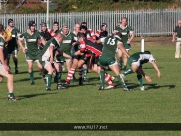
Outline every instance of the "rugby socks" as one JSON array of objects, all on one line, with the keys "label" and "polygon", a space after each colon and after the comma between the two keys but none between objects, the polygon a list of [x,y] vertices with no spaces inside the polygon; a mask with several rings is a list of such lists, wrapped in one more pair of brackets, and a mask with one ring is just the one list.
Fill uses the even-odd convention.
[{"label": "rugby socks", "polygon": [[29,75],[31,82],[34,82],[34,72],[29,72]]},{"label": "rugby socks", "polygon": [[123,73],[125,76],[134,72],[132,70],[131,68],[129,69]]},{"label": "rugby socks", "polygon": [[84,78],[87,78],[87,68],[83,68]]},{"label": "rugby socks", "polygon": [[126,70],[127,66],[125,66],[124,65],[123,70]]},{"label": "rugby socks", "polygon": [[15,70],[19,69],[18,68],[18,60],[16,59],[14,60]]},{"label": "rugby socks", "polygon": [[42,78],[45,78],[45,74],[41,74]]},{"label": "rugby socks", "polygon": [[50,74],[48,74],[47,77],[47,84],[46,88],[51,88],[52,75]]},{"label": "rugby socks", "polygon": [[140,87],[142,87],[143,86],[142,75],[137,75],[137,77]]},{"label": "rugby socks", "polygon": [[62,82],[61,81],[61,79],[62,73],[60,72],[56,72],[56,75],[58,83]]},{"label": "rugby socks", "polygon": [[105,73],[105,80],[109,85],[110,86],[114,86],[113,82],[112,84],[111,76],[109,74]]},{"label": "rugby socks", "polygon": [[83,70],[82,66],[80,69],[79,67],[79,78],[83,77],[82,76]]},{"label": "rugby socks", "polygon": [[127,87],[127,85],[126,85],[124,81],[124,84],[121,80],[120,76],[117,76],[117,77],[119,84],[123,86],[123,87]]},{"label": "rugby socks", "polygon": [[10,97],[14,97],[14,93],[9,93],[8,97],[9,96]]},{"label": "rugby socks", "polygon": [[72,77],[75,72],[75,69],[71,68],[71,69],[68,73],[68,75],[66,79],[66,83],[67,81],[69,83]]},{"label": "rugby socks", "polygon": [[100,71],[100,78],[101,86],[104,86],[105,76],[105,71]]},{"label": "rugby socks", "polygon": [[114,80],[114,77],[105,72],[105,77],[106,75],[107,74],[110,79],[110,80]]}]

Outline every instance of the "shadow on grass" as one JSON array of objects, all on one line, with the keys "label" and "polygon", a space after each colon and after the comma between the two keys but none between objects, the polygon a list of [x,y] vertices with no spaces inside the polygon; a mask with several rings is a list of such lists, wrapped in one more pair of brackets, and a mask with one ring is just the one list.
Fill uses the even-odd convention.
[{"label": "shadow on grass", "polygon": [[[30,81],[30,79],[29,78],[24,78],[24,79],[16,80],[14,82],[20,82],[20,81]],[[35,81],[39,79],[42,79],[42,77],[34,77],[34,79]],[[36,82],[35,83],[36,83]]]},{"label": "shadow on grass", "polygon": [[33,94],[22,95],[16,96],[22,100],[23,99],[25,99],[35,97],[45,95],[57,94],[57,92],[51,93],[47,93],[49,92],[45,93]]},{"label": "shadow on grass", "polygon": [[[172,89],[176,87],[175,85],[161,85],[163,86],[156,84],[144,84],[144,85],[147,89],[145,90],[150,89],[156,89],[165,88]],[[140,84],[127,83],[128,86],[133,89],[141,86],[138,85]]]},{"label": "shadow on grass", "polygon": [[[28,74],[28,70],[27,71],[19,71],[19,73],[17,74],[18,75],[18,74]],[[33,71],[35,73],[35,72],[40,72],[38,70]],[[16,74],[15,75],[16,75]]]}]

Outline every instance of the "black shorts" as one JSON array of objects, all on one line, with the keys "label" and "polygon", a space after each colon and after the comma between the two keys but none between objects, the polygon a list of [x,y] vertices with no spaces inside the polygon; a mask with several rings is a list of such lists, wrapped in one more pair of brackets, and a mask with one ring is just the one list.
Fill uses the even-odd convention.
[{"label": "black shorts", "polygon": [[6,47],[3,48],[4,59],[5,61],[8,57],[8,48]]},{"label": "black shorts", "polygon": [[86,57],[85,53],[84,55],[76,55],[75,54],[74,59],[80,60],[84,60],[86,63],[90,58],[91,57]]},{"label": "black shorts", "polygon": [[94,59],[93,57],[92,64],[96,64],[99,65],[98,61],[99,63],[99,57],[95,57]]}]

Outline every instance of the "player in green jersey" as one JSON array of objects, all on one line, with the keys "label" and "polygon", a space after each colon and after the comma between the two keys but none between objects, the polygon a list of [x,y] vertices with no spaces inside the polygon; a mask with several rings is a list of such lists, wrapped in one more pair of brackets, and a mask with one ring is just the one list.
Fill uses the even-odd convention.
[{"label": "player in green jersey", "polygon": [[19,99],[15,97],[14,94],[14,82],[13,84],[14,80],[14,77],[12,73],[11,73],[9,68],[5,62],[3,50],[4,48],[4,43],[5,41],[3,37],[4,29],[3,25],[1,23],[0,26],[0,75],[1,75],[7,78],[7,85],[9,94],[8,96],[8,100],[11,101],[15,101]]},{"label": "player in green jersey", "polygon": [[[49,91],[51,90],[51,86],[52,74],[55,73],[55,69],[57,73],[58,82],[57,85],[57,89],[64,89],[65,87],[61,85],[60,80],[61,82],[61,76],[62,68],[60,64],[60,63],[55,62],[54,59],[55,55],[54,57],[56,51],[59,52],[60,55],[68,58],[71,59],[71,57],[72,56],[68,55],[62,51],[60,47],[60,43],[61,43],[63,39],[63,35],[60,32],[56,33],[56,36],[48,41],[47,42],[44,47],[40,54],[39,55],[39,60],[40,62],[43,66],[48,72],[47,77],[47,83],[46,90]],[[53,63],[53,67],[52,65]]]},{"label": "player in green jersey", "polygon": [[121,73],[121,78],[123,81],[125,76],[134,72],[138,73],[137,74],[137,77],[140,87],[141,90],[144,90],[144,88],[142,80],[142,76],[144,76],[147,81],[150,82],[152,81],[150,77],[145,74],[142,68],[142,65],[148,62],[150,62],[153,66],[157,72],[157,75],[160,79],[161,75],[161,74],[159,69],[153,56],[150,52],[151,51],[147,51],[143,52],[139,52],[132,54],[128,60],[128,63],[131,68],[126,71],[122,74]]},{"label": "player in green jersey", "polygon": [[13,19],[9,19],[8,22],[8,27],[5,29],[7,29],[11,32],[12,36],[12,38],[9,42],[8,40],[8,47],[7,45],[8,51],[8,55],[7,62],[9,67],[9,63],[10,57],[12,54],[12,58],[15,65],[15,73],[16,75],[19,71],[18,70],[18,57],[17,59],[18,51],[18,46],[17,41],[18,37],[20,34],[19,28],[18,30],[15,26],[14,28],[14,24]]},{"label": "player in green jersey", "polygon": [[129,55],[125,49],[122,43],[121,38],[122,34],[119,32],[117,32],[116,35],[109,36],[105,38],[102,38],[100,39],[103,44],[103,47],[102,54],[99,58],[99,62],[102,68],[101,67],[100,75],[101,81],[101,85],[99,89],[100,90],[104,90],[104,86],[105,72],[105,68],[103,67],[109,66],[112,71],[113,71],[119,82],[123,87],[124,90],[130,90],[125,83],[126,82],[122,82],[120,76],[120,70],[117,61],[115,57],[117,48],[123,52],[128,58],[129,56]]},{"label": "player in green jersey", "polygon": [[[37,65],[41,72],[42,74],[43,72],[43,68],[41,64],[39,63],[37,55],[41,52],[38,48],[38,42],[41,42],[44,46],[45,44],[45,40],[42,38],[37,30],[35,30],[35,23],[34,21],[30,21],[29,24],[29,29],[25,32],[19,36],[18,42],[20,46],[20,47],[23,51],[25,53],[27,64],[28,62],[28,70],[31,82],[30,85],[34,85],[34,79],[33,66],[33,62],[35,61]],[[22,43],[22,42],[23,38],[25,42],[25,48]]]},{"label": "player in green jersey", "polygon": [[[122,41],[124,46],[127,51],[128,53],[131,48],[131,44],[130,46],[132,39],[133,41],[134,36],[134,32],[131,26],[127,25],[127,18],[125,17],[124,16],[121,20],[121,25],[116,27],[115,30],[116,31],[117,31],[122,33]],[[124,56],[124,62],[123,60],[124,64],[123,65],[124,65],[123,69],[126,70],[127,62],[128,62],[128,58],[125,54]],[[119,49],[118,52],[118,57],[120,60],[120,65],[122,66],[122,53]]]},{"label": "player in green jersey", "polygon": [[[71,55],[71,51],[73,44],[74,46],[76,42],[73,41],[77,41],[77,39],[76,35],[69,31],[68,27],[67,25],[63,25],[61,33],[63,34],[63,41],[60,45],[61,48],[63,52],[64,52],[69,55]],[[62,59],[66,62],[66,65],[68,72],[71,68],[71,64],[72,60],[68,58],[60,56],[61,55],[57,55],[57,59],[59,60],[63,60]]]}]

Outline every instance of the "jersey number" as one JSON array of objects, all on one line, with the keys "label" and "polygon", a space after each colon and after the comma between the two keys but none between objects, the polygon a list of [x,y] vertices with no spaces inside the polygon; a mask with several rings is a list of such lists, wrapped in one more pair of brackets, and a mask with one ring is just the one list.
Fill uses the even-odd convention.
[{"label": "jersey number", "polygon": [[115,39],[109,38],[107,42],[107,44],[114,45],[115,45]]}]

